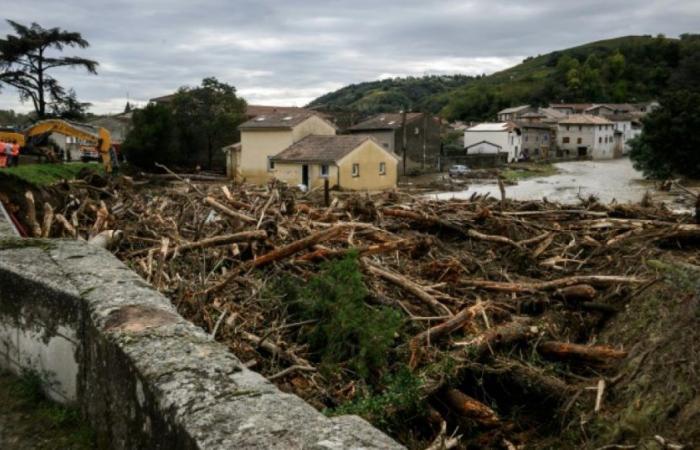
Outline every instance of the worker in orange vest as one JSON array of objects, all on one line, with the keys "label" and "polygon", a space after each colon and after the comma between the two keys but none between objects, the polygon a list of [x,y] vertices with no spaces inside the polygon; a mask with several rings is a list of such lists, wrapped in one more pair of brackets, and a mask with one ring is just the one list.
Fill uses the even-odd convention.
[{"label": "worker in orange vest", "polygon": [[8,167],[7,166],[7,156],[5,150],[5,142],[1,141],[0,142],[0,168]]},{"label": "worker in orange vest", "polygon": [[19,143],[17,142],[13,142],[12,149],[12,166],[13,166],[17,167],[19,163],[20,147]]}]

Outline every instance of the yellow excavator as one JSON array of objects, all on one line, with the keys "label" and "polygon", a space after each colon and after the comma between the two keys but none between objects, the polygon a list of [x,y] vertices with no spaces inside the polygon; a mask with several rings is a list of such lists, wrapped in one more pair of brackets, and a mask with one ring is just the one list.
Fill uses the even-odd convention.
[{"label": "yellow excavator", "polygon": [[112,164],[110,152],[112,146],[110,133],[105,128],[57,119],[46,119],[38,122],[30,126],[21,132],[15,131],[0,131],[0,141],[9,142],[16,142],[23,148],[30,138],[50,133],[56,133],[75,138],[89,143],[95,147],[95,150],[101,158],[104,166],[105,172],[109,174],[112,173]]}]

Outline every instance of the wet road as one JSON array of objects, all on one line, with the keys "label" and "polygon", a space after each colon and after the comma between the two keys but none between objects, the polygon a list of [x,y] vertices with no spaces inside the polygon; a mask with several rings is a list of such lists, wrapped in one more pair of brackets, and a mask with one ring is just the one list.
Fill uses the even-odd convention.
[{"label": "wet road", "polygon": [[[633,168],[629,158],[601,161],[586,161],[566,162],[554,164],[561,172],[552,176],[526,179],[513,186],[506,186],[506,196],[511,199],[522,200],[539,200],[545,197],[549,200],[567,204],[578,203],[578,196],[585,197],[591,194],[596,195],[603,203],[609,203],[615,200],[619,203],[637,202],[641,200],[646,191],[654,187],[648,183],[644,183],[642,174]],[[471,184],[467,190],[463,191],[436,194],[439,199],[460,198],[468,198],[475,192],[482,193],[488,193],[494,197],[501,198],[497,184]]]}]

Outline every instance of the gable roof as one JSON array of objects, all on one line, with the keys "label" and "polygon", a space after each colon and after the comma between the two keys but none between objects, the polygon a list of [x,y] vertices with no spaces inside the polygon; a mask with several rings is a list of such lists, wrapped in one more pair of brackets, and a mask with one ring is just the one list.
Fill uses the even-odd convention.
[{"label": "gable roof", "polygon": [[497,113],[498,115],[503,114],[505,114],[516,113],[530,108],[530,105],[520,105],[518,106],[517,106],[506,108],[502,110]]},{"label": "gable roof", "polygon": [[467,129],[466,132],[478,132],[501,131],[512,131],[517,126],[511,122],[489,122],[487,123],[481,123]]},{"label": "gable roof", "polygon": [[[401,128],[403,119],[402,117],[402,113],[385,113],[376,115],[349,128],[348,131],[388,130],[398,129]],[[423,116],[423,113],[406,113],[406,122],[407,124]]]},{"label": "gable roof", "polygon": [[570,109],[575,112],[582,112],[594,105],[590,103],[550,103],[549,108],[556,109]]},{"label": "gable roof", "polygon": [[599,116],[584,114],[573,114],[563,119],[559,120],[558,124],[565,124],[588,125],[610,125],[613,123],[611,121],[603,117]]},{"label": "gable roof", "polygon": [[313,116],[318,116],[312,111],[300,109],[298,112],[277,112],[259,115],[245,122],[239,126],[239,130],[284,129],[290,129]]},{"label": "gable roof", "polygon": [[471,144],[470,145],[465,147],[465,150],[468,150],[469,148],[483,144],[486,144],[495,147],[499,149],[502,149],[502,146],[499,145],[486,140],[482,140],[482,141]]},{"label": "gable roof", "polygon": [[366,141],[374,139],[368,136],[354,135],[310,135],[293,144],[273,157],[272,160],[276,162],[301,162],[324,163],[337,162],[350,153]]}]

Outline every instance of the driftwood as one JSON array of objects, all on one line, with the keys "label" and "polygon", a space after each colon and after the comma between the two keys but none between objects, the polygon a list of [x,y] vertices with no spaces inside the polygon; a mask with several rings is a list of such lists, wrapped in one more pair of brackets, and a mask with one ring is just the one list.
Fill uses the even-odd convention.
[{"label": "driftwood", "polygon": [[51,205],[47,201],[44,205],[44,209],[42,230],[41,237],[45,238],[49,237],[53,223],[54,219],[54,211]]},{"label": "driftwood", "polygon": [[246,222],[253,223],[257,223],[256,219],[252,217],[242,213],[235,211],[220,203],[212,197],[207,197],[204,199],[204,203],[214,208],[218,211],[232,218]]},{"label": "driftwood", "polygon": [[486,280],[470,279],[461,280],[461,283],[466,286],[473,286],[488,290],[517,293],[533,293],[539,291],[543,291],[557,289],[580,284],[587,284],[603,286],[607,286],[613,284],[638,284],[646,282],[647,280],[634,277],[599,275],[584,275],[582,276],[574,276],[553,280],[538,282],[502,282]]},{"label": "driftwood", "polygon": [[393,273],[375,266],[370,263],[366,265],[370,272],[379,276],[412,294],[426,304],[430,306],[435,313],[440,314],[447,314],[449,317],[453,315],[452,311],[446,306],[441,303],[418,284],[396,273]]},{"label": "driftwood", "polygon": [[578,284],[557,289],[554,293],[555,297],[561,298],[566,301],[588,301],[593,300],[596,296],[597,292],[595,288],[587,284]]},{"label": "driftwood", "polygon": [[597,345],[591,346],[553,341],[541,342],[537,347],[538,351],[544,356],[555,359],[579,361],[589,362],[595,364],[606,364],[615,359],[621,359],[627,357],[627,352],[615,349],[611,347],[602,345]]},{"label": "driftwood", "polygon": [[267,238],[267,232],[263,230],[255,230],[251,231],[248,231],[226,235],[217,236],[200,240],[200,241],[179,245],[173,248],[170,248],[166,256],[171,256],[177,254],[181,254],[193,250],[221,246],[239,242],[247,242],[255,240],[263,240]]},{"label": "driftwood", "polygon": [[447,389],[444,394],[444,398],[447,404],[456,412],[463,417],[470,419],[482,426],[491,428],[499,426],[501,422],[495,411],[483,403],[471,397],[456,389]]},{"label": "driftwood", "polygon": [[516,317],[511,321],[490,329],[470,340],[454,342],[453,346],[460,347],[462,353],[468,355],[471,360],[478,360],[488,352],[492,352],[504,346],[512,345],[535,336],[538,332],[537,328],[532,326],[533,320],[527,317]]},{"label": "driftwood", "polygon": [[28,191],[25,193],[25,197],[27,205],[27,214],[26,219],[32,234],[35,237],[41,237],[42,233],[42,229],[37,220],[36,213],[36,207],[34,197],[32,191]]}]

